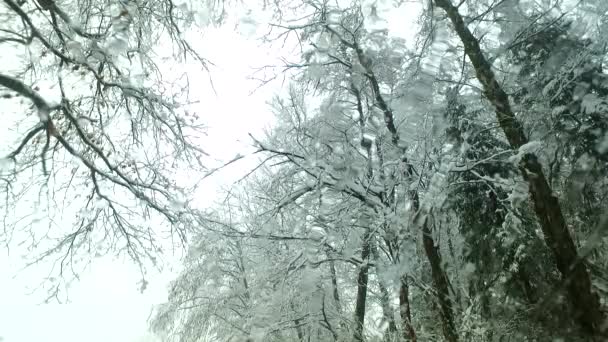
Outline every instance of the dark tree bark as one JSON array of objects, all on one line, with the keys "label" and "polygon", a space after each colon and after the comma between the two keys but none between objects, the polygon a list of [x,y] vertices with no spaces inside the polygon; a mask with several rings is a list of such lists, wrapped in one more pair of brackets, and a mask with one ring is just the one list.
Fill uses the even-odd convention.
[{"label": "dark tree bark", "polygon": [[441,258],[437,245],[436,247],[427,223],[423,223],[423,243],[426,254],[431,266],[431,270],[434,286],[437,292],[437,296],[442,323],[443,334],[447,341],[452,342],[458,341],[458,337],[454,322],[451,299],[449,295],[449,286],[446,275],[441,266]]},{"label": "dark tree bark", "polygon": [[417,217],[424,214],[420,212],[420,206],[418,194],[415,190],[412,190],[410,196],[412,203],[412,207],[416,215],[415,221],[419,221],[422,228],[423,242],[425,253],[429,261],[431,268],[431,274],[436,295],[438,301],[443,333],[445,339],[449,342],[458,342],[458,335],[455,327],[452,307],[452,303],[449,292],[449,285],[447,276],[443,269],[441,256],[439,252],[439,247],[435,245],[431,229],[429,225],[427,217]]},{"label": "dark tree bark", "polygon": [[369,262],[370,248],[370,232],[368,228],[363,237],[363,242],[361,256],[362,264],[359,270],[357,280],[357,292],[355,308],[355,324],[353,336],[353,340],[361,342],[363,341],[363,329],[365,317],[366,302],[368,283]]},{"label": "dark tree bark", "polygon": [[[357,294],[355,308],[355,329],[353,335],[353,340],[363,342],[363,329],[365,317],[369,270],[369,259],[372,248],[371,241],[372,237],[370,228],[367,227],[363,236],[362,249],[361,256],[362,264],[359,270],[357,281]],[[364,114],[361,95],[359,89],[353,84],[351,84],[351,92],[355,97],[357,101],[357,111],[359,114],[359,121],[361,137],[361,147],[365,149],[367,154],[367,180],[372,183],[374,170],[373,171],[371,144],[366,142],[363,135],[365,126]],[[371,220],[364,216],[365,221],[369,222]]]},{"label": "dark tree bark", "polygon": [[411,322],[411,310],[409,298],[409,287],[408,280],[406,276],[402,276],[400,283],[399,300],[400,306],[400,310],[401,322],[403,331],[402,331],[404,339],[409,341],[416,342],[417,340],[415,331]]},{"label": "dark tree bark", "polygon": [[334,301],[335,307],[337,312],[340,314],[342,313],[342,309],[340,299],[338,286],[337,281],[337,275],[334,261],[332,260],[329,264],[331,280],[332,284],[332,294]]},{"label": "dark tree bark", "polygon": [[[599,297],[593,291],[589,274],[585,265],[579,259],[575,245],[569,232],[558,200],[549,185],[543,172],[542,167],[536,155],[527,152],[522,159],[519,167],[524,179],[528,182],[530,195],[543,232],[546,244],[551,250],[558,269],[561,273],[574,314],[574,318],[584,331],[592,335],[601,334],[605,335],[607,331],[602,326],[605,318],[600,309]],[[523,130],[522,124],[515,116],[510,105],[508,96],[497,81],[490,64],[482,53],[478,39],[473,35],[464,22],[456,7],[448,0],[434,0],[434,3],[445,11],[455,30],[464,45],[465,51],[475,70],[477,78],[483,86],[485,97],[494,105],[498,122],[512,148],[517,149],[529,142]]]}]

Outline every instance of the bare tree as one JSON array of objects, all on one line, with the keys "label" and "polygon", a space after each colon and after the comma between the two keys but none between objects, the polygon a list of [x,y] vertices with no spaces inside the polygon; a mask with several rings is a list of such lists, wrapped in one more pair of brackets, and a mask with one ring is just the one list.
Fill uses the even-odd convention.
[{"label": "bare tree", "polygon": [[[186,233],[182,218],[188,195],[195,183],[179,181],[183,169],[193,174],[202,172],[205,153],[197,144],[197,138],[203,131],[201,117],[189,107],[188,78],[186,73],[170,79],[160,60],[171,56],[157,54],[170,46],[174,61],[192,59],[199,63],[201,73],[206,67],[206,61],[184,37],[196,13],[195,9],[175,5],[173,1],[94,1],[86,0],[64,1],[25,1],[3,0],[0,6],[0,45],[4,54],[14,56],[6,66],[0,67],[1,112],[7,123],[1,133],[9,138],[9,146],[1,151],[0,186],[4,200],[2,204],[5,243],[10,246],[11,238],[29,238],[31,263],[40,262],[52,256],[56,257],[54,272],[62,274],[68,269],[77,274],[76,262],[97,255],[115,251],[125,253],[142,267],[147,260],[155,261],[162,249],[157,238],[173,236],[185,242]],[[50,294],[58,294],[56,286]]]}]

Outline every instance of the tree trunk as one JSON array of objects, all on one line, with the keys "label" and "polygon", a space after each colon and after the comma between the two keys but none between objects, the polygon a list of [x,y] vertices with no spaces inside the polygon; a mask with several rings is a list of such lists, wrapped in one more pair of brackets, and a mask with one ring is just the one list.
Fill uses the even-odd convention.
[{"label": "tree trunk", "polygon": [[368,228],[363,237],[363,241],[361,257],[362,264],[359,270],[357,281],[357,292],[355,308],[355,329],[353,335],[353,340],[361,342],[363,341],[363,329],[365,317],[368,280],[370,245],[370,232]]},{"label": "tree trunk", "polygon": [[441,257],[433,239],[431,233],[428,223],[424,222],[422,227],[423,235],[423,241],[424,249],[431,266],[431,273],[439,305],[440,314],[442,321],[443,334],[447,341],[452,342],[458,341],[458,337],[454,323],[452,308],[452,303],[449,294],[449,286],[446,275],[441,266]]},{"label": "tree trunk", "polygon": [[[409,286],[407,280],[407,275],[404,274],[401,278],[399,293],[399,310],[401,321],[402,331],[402,335],[405,340],[416,342],[416,334],[411,322],[411,308],[409,300]],[[379,162],[380,172],[380,180],[384,187],[382,198],[383,198],[383,203],[391,210],[393,210],[394,201],[393,190],[386,189],[386,175],[384,169],[384,159],[382,143],[380,138],[376,140],[376,148]],[[393,248],[393,246],[399,246],[399,240],[389,236],[385,236],[385,242],[388,248],[393,262],[399,262],[400,258],[399,253],[399,248]],[[386,213],[384,213],[384,218],[385,232],[389,224],[389,221]]]},{"label": "tree trunk", "polygon": [[[445,338],[450,342],[454,342],[458,340],[457,334],[454,325],[453,314],[451,308],[451,301],[449,295],[449,288],[446,276],[441,267],[441,258],[430,234],[426,218],[422,226],[425,251],[430,262],[433,274],[434,284],[439,300],[443,330]],[[373,92],[376,106],[383,112],[385,124],[391,135],[391,141],[399,153],[402,160],[406,167],[405,174],[406,179],[412,183],[413,167],[409,162],[406,155],[406,147],[401,145],[400,137],[395,122],[393,112],[385,100],[380,91],[380,85],[363,50],[356,43],[354,47],[360,62],[366,72],[366,77],[370,82]],[[419,199],[417,190],[411,190],[409,196],[413,203],[414,211],[418,216],[419,213]],[[427,248],[428,242],[432,248]]]},{"label": "tree trunk", "polygon": [[[557,266],[562,275],[574,313],[574,318],[585,331],[590,334],[606,334],[603,326],[604,316],[600,310],[599,297],[593,292],[589,274],[585,265],[579,260],[576,248],[569,232],[558,200],[547,182],[540,163],[536,155],[529,153],[522,158],[519,166],[524,178],[529,183],[529,190],[536,214],[540,222],[546,243],[552,252]],[[494,105],[498,122],[513,149],[517,149],[526,144],[528,140],[520,123],[515,116],[511,108],[508,96],[498,83],[489,63],[483,54],[478,41],[467,27],[457,9],[449,0],[434,0],[435,4],[446,12],[465,48],[465,52],[469,58],[475,70],[477,78],[483,86],[485,96]]]},{"label": "tree trunk", "polygon": [[[362,252],[361,256],[362,264],[359,271],[357,281],[357,293],[355,309],[355,328],[353,336],[353,341],[363,341],[363,329],[365,317],[367,290],[368,284],[369,258],[371,250],[370,239],[371,241],[371,232],[368,225],[364,225],[367,227],[363,237]],[[366,142],[364,138],[365,124],[362,100],[360,91],[353,82],[351,84],[351,92],[355,97],[357,101],[357,111],[359,115],[359,122],[361,138],[361,147],[365,149],[367,153],[367,178],[370,183],[373,179],[373,171],[371,144]],[[369,218],[365,217],[366,224],[372,221]]]},{"label": "tree trunk", "polygon": [[417,340],[416,336],[415,331],[411,322],[411,311],[409,299],[409,288],[408,281],[406,276],[402,276],[400,283],[399,299],[400,307],[400,313],[402,324],[402,332],[404,339],[409,341],[416,342]]},{"label": "tree trunk", "polygon": [[332,259],[329,263],[330,273],[332,285],[332,293],[336,310],[339,314],[342,314],[342,309],[340,299],[338,286],[337,281],[337,275],[335,267],[335,263]]},{"label": "tree trunk", "polygon": [[417,217],[424,214],[420,212],[420,206],[418,193],[412,189],[410,197],[412,201],[412,207],[416,215],[415,221],[421,221],[423,240],[423,246],[431,267],[431,274],[435,291],[439,306],[440,316],[442,324],[443,335],[448,342],[458,342],[458,335],[454,323],[454,319],[452,309],[452,304],[449,292],[449,285],[447,276],[443,270],[441,257],[438,246],[436,246],[429,226],[427,217]]}]

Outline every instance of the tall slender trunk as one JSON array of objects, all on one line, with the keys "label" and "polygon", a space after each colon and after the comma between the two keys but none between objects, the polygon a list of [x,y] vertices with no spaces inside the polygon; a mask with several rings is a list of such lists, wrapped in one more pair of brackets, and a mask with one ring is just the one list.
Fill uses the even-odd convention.
[{"label": "tall slender trunk", "polygon": [[400,308],[400,313],[402,328],[402,332],[404,339],[409,341],[416,342],[417,340],[415,331],[411,322],[411,310],[409,298],[409,286],[407,276],[402,276],[400,282],[399,298]]},{"label": "tall slender trunk", "polygon": [[[357,279],[357,294],[355,308],[355,327],[352,340],[362,342],[363,340],[363,330],[365,317],[368,282],[369,262],[369,258],[371,250],[371,242],[372,238],[369,226],[371,219],[364,213],[365,232],[363,237],[361,257],[362,263],[360,267]],[[371,145],[371,141],[368,141],[365,136],[365,123],[362,99],[360,91],[354,83],[351,83],[351,92],[355,97],[357,101],[357,105],[356,109],[359,115],[359,121],[361,140],[361,147],[365,149],[367,154],[367,178],[370,183],[373,181],[373,167]]]},{"label": "tall slender trunk", "polygon": [[451,299],[449,295],[449,286],[447,276],[441,266],[441,257],[433,239],[428,225],[425,221],[422,228],[423,234],[423,243],[426,254],[431,266],[431,273],[439,305],[440,314],[442,323],[443,334],[447,341],[452,342],[458,341],[458,337],[454,322]]},{"label": "tall slender trunk", "polygon": [[329,263],[331,281],[332,285],[332,294],[336,312],[337,311],[339,319],[338,325],[339,325],[341,331],[347,331],[348,327],[344,320],[340,318],[342,318],[342,314],[343,312],[340,298],[338,285],[337,278],[337,274],[335,266],[335,263],[332,259]]},{"label": "tall slender trunk", "polygon": [[[557,197],[549,186],[537,156],[531,153],[526,153],[522,159],[519,166],[523,176],[529,185],[529,190],[536,214],[539,220],[547,246],[551,249],[557,268],[561,273],[574,314],[574,318],[585,332],[592,334],[606,334],[606,328],[603,323],[605,318],[600,309],[599,298],[592,288],[590,276],[586,267],[579,259],[575,245],[569,232]],[[482,53],[478,40],[471,32],[464,22],[456,7],[448,0],[434,0],[435,4],[446,12],[457,34],[463,43],[466,53],[475,69],[477,78],[483,86],[485,96],[494,106],[498,122],[513,149],[517,149],[529,142],[523,130],[521,122],[516,118],[511,108],[508,96],[497,81],[490,64]]]},{"label": "tall slender trunk", "polygon": [[[420,218],[416,217],[415,221],[421,221],[423,240],[423,246],[431,267],[431,274],[436,295],[438,301],[443,333],[445,339],[449,342],[458,342],[458,335],[455,327],[452,307],[452,303],[449,292],[449,285],[447,276],[442,267],[442,260],[439,251],[439,247],[435,245],[428,219],[427,217]],[[410,198],[412,202],[412,207],[417,216],[422,214],[420,211],[420,206],[418,194],[415,190],[411,190]]]},{"label": "tall slender trunk", "polygon": [[251,298],[250,291],[245,270],[245,263],[244,261],[242,248],[241,244],[239,240],[236,240],[236,245],[235,245],[238,255],[237,254],[238,259],[237,266],[241,274],[241,279],[244,291],[244,298],[246,299],[247,305],[250,305]]},{"label": "tall slender trunk", "polygon": [[[411,308],[409,298],[409,287],[407,277],[404,273],[401,278],[399,292],[399,310],[401,321],[402,335],[405,340],[409,340],[413,342],[417,340],[416,335],[411,318]],[[380,180],[384,187],[383,194],[383,201],[389,210],[393,210],[394,204],[394,199],[393,192],[386,188],[386,176],[384,168],[384,157],[381,139],[377,139],[376,144],[376,148],[379,162],[380,172]],[[399,248],[393,248],[400,245],[398,239],[387,236],[385,239],[386,244],[389,249],[389,252],[393,260],[391,261],[398,263],[400,259],[399,252]],[[388,218],[385,212],[385,225],[388,226]]]},{"label": "tall slender trunk", "polygon": [[338,286],[337,281],[337,275],[335,265],[335,263],[332,259],[329,263],[331,281],[332,283],[332,294],[334,299],[334,303],[337,311],[340,315],[342,313],[342,309],[340,299]]},{"label": "tall slender trunk", "polygon": [[370,230],[367,228],[363,238],[361,257],[362,263],[359,270],[357,280],[357,292],[355,308],[355,327],[352,340],[362,342],[363,340],[363,330],[366,308],[366,302],[368,283],[369,262],[370,248]]},{"label": "tall slender trunk", "polygon": [[[442,322],[444,337],[450,342],[458,341],[458,336],[454,324],[451,300],[449,296],[449,285],[445,274],[441,266],[441,258],[439,254],[438,248],[436,248],[426,219],[424,219],[422,224],[423,240],[426,254],[431,264],[431,268],[434,286],[439,300],[440,308],[440,315]],[[370,83],[374,96],[375,104],[382,112],[384,116],[384,122],[391,136],[391,141],[397,150],[406,168],[405,173],[405,177],[411,184],[413,173],[413,166],[409,162],[406,155],[406,148],[402,146],[400,136],[396,126],[393,112],[382,95],[380,89],[380,84],[372,69],[370,61],[365,55],[364,50],[356,43],[352,45],[357,55],[359,62],[365,70],[365,74]],[[419,216],[419,198],[417,190],[412,190],[408,192],[414,208],[414,212]]]}]

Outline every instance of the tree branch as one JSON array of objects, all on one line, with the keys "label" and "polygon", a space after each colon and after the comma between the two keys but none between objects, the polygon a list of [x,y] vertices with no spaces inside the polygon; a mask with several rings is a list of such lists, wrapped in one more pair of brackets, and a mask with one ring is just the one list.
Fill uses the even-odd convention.
[{"label": "tree branch", "polygon": [[0,85],[5,87],[16,92],[22,96],[26,97],[32,101],[39,111],[41,117],[41,121],[45,122],[49,120],[48,115],[51,111],[56,109],[59,107],[58,105],[52,106],[41,96],[29,86],[19,80],[7,75],[0,74]]}]

